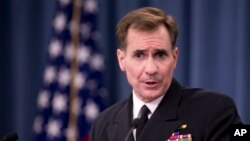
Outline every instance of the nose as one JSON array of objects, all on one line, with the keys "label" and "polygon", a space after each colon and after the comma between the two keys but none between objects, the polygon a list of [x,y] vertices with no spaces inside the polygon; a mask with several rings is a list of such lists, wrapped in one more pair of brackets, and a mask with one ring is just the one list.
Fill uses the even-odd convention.
[{"label": "nose", "polygon": [[148,61],[146,63],[145,70],[146,74],[151,75],[153,75],[157,73],[157,66],[153,59],[148,59]]}]

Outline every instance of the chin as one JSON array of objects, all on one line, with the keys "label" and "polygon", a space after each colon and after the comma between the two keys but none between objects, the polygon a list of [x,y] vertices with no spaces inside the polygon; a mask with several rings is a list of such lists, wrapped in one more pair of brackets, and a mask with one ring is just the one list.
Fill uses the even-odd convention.
[{"label": "chin", "polygon": [[146,92],[144,96],[144,100],[145,102],[149,102],[154,100],[158,98],[163,95],[162,93],[158,92]]}]

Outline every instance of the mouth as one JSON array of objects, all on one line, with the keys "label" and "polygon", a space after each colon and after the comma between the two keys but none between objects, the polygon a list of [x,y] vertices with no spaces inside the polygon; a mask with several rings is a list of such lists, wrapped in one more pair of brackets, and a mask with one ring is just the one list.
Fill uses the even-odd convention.
[{"label": "mouth", "polygon": [[152,88],[150,89],[154,88],[158,88],[157,87],[159,83],[160,82],[154,81],[148,81],[144,82],[144,83],[147,88]]},{"label": "mouth", "polygon": [[144,82],[148,85],[153,85],[157,83],[158,82]]}]

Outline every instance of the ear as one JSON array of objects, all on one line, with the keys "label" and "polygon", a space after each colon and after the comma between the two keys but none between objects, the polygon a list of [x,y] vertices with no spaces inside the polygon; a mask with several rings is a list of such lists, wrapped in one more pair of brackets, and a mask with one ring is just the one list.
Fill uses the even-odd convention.
[{"label": "ear", "polygon": [[178,47],[175,47],[172,52],[173,54],[174,63],[175,69],[178,61],[178,53],[179,55]]},{"label": "ear", "polygon": [[117,50],[117,57],[119,65],[121,70],[124,71],[126,70],[125,63],[125,57],[126,53],[125,55],[126,52],[124,50],[118,49]]}]

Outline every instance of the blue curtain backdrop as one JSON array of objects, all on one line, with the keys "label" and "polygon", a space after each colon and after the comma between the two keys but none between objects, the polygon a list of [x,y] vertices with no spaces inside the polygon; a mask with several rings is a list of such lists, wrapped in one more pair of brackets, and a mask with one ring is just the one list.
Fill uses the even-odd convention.
[{"label": "blue curtain backdrop", "polygon": [[[250,53],[250,0],[142,0],[100,0],[99,10],[101,10],[99,20],[99,27],[102,35],[101,46],[106,58],[106,71],[105,80],[110,96],[109,105],[128,96],[130,92],[125,76],[120,71],[117,64],[115,53],[117,47],[114,35],[114,27],[118,20],[129,11],[142,6],[153,6],[161,8],[167,11],[176,18],[180,30],[180,34],[177,45],[180,51],[180,57],[175,76],[183,85],[195,87],[200,87],[219,91],[233,98],[236,104],[243,122],[250,124],[250,102],[250,63],[249,59]],[[33,140],[33,133],[32,129],[34,118],[37,112],[36,102],[39,89],[42,85],[43,73],[46,61],[46,54],[48,43],[51,33],[51,26],[55,8],[55,1],[49,0],[1,0],[0,5],[0,137],[12,131],[17,131],[20,137],[20,141],[29,141]]]}]

